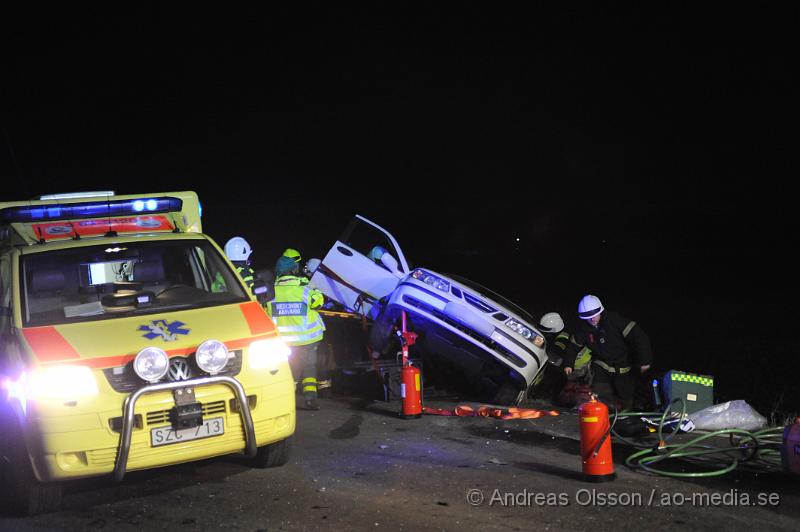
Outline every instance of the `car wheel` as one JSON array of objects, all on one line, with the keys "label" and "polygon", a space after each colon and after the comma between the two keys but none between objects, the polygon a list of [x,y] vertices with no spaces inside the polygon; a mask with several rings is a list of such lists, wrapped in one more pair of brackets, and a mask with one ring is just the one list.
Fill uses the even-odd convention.
[{"label": "car wheel", "polygon": [[60,508],[62,496],[62,483],[42,483],[35,477],[25,445],[19,430],[12,427],[17,423],[13,422],[11,430],[4,430],[0,439],[0,494],[3,513],[24,516],[53,512]]},{"label": "car wheel", "polygon": [[493,398],[492,402],[499,405],[516,405],[521,392],[515,387],[508,383],[503,383],[497,390]]},{"label": "car wheel", "polygon": [[290,455],[291,437],[283,440],[259,447],[256,456],[252,458],[250,466],[261,469],[281,466],[287,463]]}]

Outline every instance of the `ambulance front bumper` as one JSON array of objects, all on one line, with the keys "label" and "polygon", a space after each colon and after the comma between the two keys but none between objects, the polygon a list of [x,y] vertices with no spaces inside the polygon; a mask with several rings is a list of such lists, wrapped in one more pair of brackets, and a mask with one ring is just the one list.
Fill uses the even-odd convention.
[{"label": "ambulance front bumper", "polygon": [[256,456],[257,446],[253,422],[246,394],[242,385],[235,378],[224,376],[196,378],[189,381],[183,381],[155,384],[144,387],[136,391],[125,400],[121,434],[119,447],[113,473],[114,481],[121,481],[126,473],[133,429],[135,424],[135,407],[138,400],[144,395],[187,388],[188,382],[193,387],[215,384],[222,384],[227,386],[232,390],[239,405],[244,405],[239,410],[245,437],[244,451],[246,456],[251,457]]},{"label": "ambulance front bumper", "polygon": [[[69,415],[55,412],[41,412],[27,424],[29,449],[37,478],[44,482],[110,475],[120,481],[128,471],[151,469],[231,454],[243,453],[247,456],[255,455],[258,447],[288,438],[294,433],[296,420],[293,380],[288,378],[252,385],[229,376],[198,377],[184,381],[148,385],[119,400],[119,406]],[[177,405],[174,396],[181,389],[191,388],[202,413],[202,421],[221,423],[225,430],[207,437],[192,438],[160,444],[155,441],[156,431],[163,435],[174,427],[171,414]]]}]

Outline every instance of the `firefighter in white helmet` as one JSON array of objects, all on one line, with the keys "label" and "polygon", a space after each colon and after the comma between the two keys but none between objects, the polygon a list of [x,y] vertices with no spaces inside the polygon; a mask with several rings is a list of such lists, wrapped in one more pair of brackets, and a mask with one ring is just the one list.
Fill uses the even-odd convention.
[{"label": "firefighter in white helmet", "polygon": [[252,291],[255,281],[255,273],[250,264],[250,257],[252,250],[248,242],[243,238],[239,236],[235,236],[226,242],[224,249],[226,255],[236,268],[237,272],[244,281],[248,288]]},{"label": "firefighter in white helmet", "polygon": [[582,322],[581,326],[571,340],[571,345],[564,357],[564,372],[568,375],[572,373],[575,365],[575,359],[581,349],[590,348],[592,356],[593,389],[604,402],[614,404],[617,399],[623,410],[629,410],[633,405],[634,390],[636,381],[632,370],[635,366],[638,371],[643,373],[649,369],[653,358],[652,349],[649,337],[636,322],[623,317],[618,313],[606,310],[597,296],[589,294],[583,297],[578,304],[578,315]]},{"label": "firefighter in white helmet", "polygon": [[544,335],[547,346],[547,353],[549,362],[556,366],[560,366],[562,362],[564,352],[569,344],[569,333],[565,331],[565,324],[560,314],[556,312],[549,312],[542,316],[539,323],[539,329]]},{"label": "firefighter in white helmet", "polygon": [[571,344],[571,336],[565,327],[564,320],[558,312],[548,312],[541,317],[538,327],[546,339],[548,362],[548,373],[545,377],[548,381],[550,388],[547,390],[558,404],[568,407],[572,407],[589,399],[591,394],[591,376],[589,364],[591,353],[588,348],[583,348],[575,359],[573,371],[566,377],[559,367],[563,364],[563,359]]}]

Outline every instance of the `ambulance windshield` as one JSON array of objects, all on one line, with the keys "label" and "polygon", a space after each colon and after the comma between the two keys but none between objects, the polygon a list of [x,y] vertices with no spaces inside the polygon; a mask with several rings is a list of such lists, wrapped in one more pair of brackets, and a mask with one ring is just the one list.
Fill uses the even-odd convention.
[{"label": "ambulance windshield", "polygon": [[25,325],[49,325],[202,307],[250,301],[236,276],[215,248],[207,240],[186,240],[152,241],[61,249],[23,255],[21,262],[22,278],[23,318]]}]

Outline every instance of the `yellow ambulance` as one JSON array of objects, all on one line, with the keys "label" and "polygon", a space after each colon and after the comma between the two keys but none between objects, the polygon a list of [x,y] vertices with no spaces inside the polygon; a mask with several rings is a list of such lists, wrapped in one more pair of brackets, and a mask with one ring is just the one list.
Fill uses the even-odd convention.
[{"label": "yellow ambulance", "polygon": [[249,291],[215,242],[201,232],[201,209],[196,193],[190,191],[118,196],[107,192],[48,195],[37,200],[0,203],[0,488],[5,506],[30,514],[56,510],[67,480],[105,475],[121,480],[127,471],[147,469],[234,453],[244,453],[255,467],[280,466],[288,460],[289,440],[295,429],[294,385],[288,362],[289,351],[255,295]]}]

